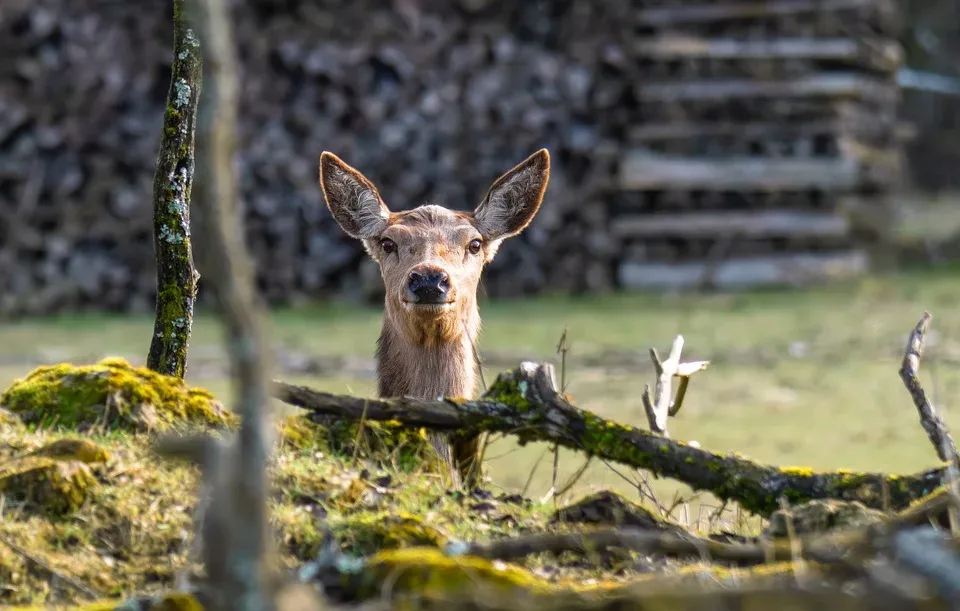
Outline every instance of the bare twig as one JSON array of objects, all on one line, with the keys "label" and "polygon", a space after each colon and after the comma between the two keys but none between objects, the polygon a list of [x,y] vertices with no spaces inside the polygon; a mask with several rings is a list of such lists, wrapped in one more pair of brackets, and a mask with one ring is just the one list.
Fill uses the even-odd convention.
[{"label": "bare twig", "polygon": [[[708,367],[710,361],[701,361],[686,363],[680,361],[684,340],[682,335],[678,335],[673,343],[667,360],[662,362],[655,348],[650,348],[650,354],[657,377],[653,398],[650,395],[649,386],[645,386],[641,399],[646,413],[651,431],[669,438],[667,427],[667,418],[674,416],[679,412],[688,386],[690,376]],[[680,381],[676,397],[671,402],[673,377],[679,377]]]},{"label": "bare twig", "polygon": [[534,476],[539,465],[541,461],[542,461],[548,450],[544,450],[538,458],[534,464],[520,493],[522,497],[526,498],[529,488],[532,483]]},{"label": "bare twig", "polygon": [[[557,349],[557,354],[560,355],[561,376],[560,391],[566,393],[566,358],[568,349],[567,342],[567,328],[565,327],[558,342]],[[543,499],[552,498],[555,505],[557,497],[557,487],[559,468],[559,445],[553,444],[553,463],[551,487]]]},{"label": "bare twig", "polygon": [[559,490],[555,491],[554,500],[555,500],[563,496],[569,492],[584,475],[592,461],[593,457],[588,457],[578,469]]},{"label": "bare twig", "polygon": [[939,458],[946,462],[956,463],[958,456],[957,448],[944,423],[938,414],[933,404],[927,399],[926,394],[919,380],[918,373],[924,347],[924,338],[932,316],[926,311],[910,335],[899,373],[904,384],[911,396],[919,414],[921,424],[928,436]]},{"label": "bare twig", "polygon": [[960,474],[958,474],[958,455],[956,446],[945,424],[931,401],[927,399],[925,391],[919,380],[918,370],[923,353],[925,334],[933,317],[926,311],[909,338],[899,373],[917,408],[921,423],[935,449],[939,458],[947,463],[944,483],[953,502],[947,512],[950,528],[955,535],[960,533]]},{"label": "bare twig", "polygon": [[153,188],[154,243],[157,272],[157,288],[155,324],[146,363],[148,368],[163,374],[180,377],[185,376],[189,340],[191,332],[198,277],[193,258],[190,224],[190,205],[195,166],[194,145],[198,103],[202,82],[202,54],[197,36],[189,26],[183,4],[186,0],[175,0],[173,8],[174,24],[174,43],[170,82]]}]

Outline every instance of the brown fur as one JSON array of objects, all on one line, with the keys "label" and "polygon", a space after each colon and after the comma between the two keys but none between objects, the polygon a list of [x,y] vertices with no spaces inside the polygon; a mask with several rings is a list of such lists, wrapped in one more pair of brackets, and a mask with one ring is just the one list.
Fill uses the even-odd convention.
[{"label": "brown fur", "polygon": [[[320,162],[320,181],[329,210],[346,233],[362,241],[366,250],[379,265],[386,292],[384,321],[376,353],[379,396],[384,397],[410,396],[419,398],[456,397],[472,398],[475,392],[477,372],[474,350],[481,326],[476,294],[483,268],[494,258],[503,240],[522,231],[537,213],[549,180],[550,159],[546,149],[540,150],[497,179],[474,212],[455,211],[431,204],[396,213],[389,211],[372,182],[331,153],[323,152]],[[411,271],[438,270],[449,275],[448,303],[441,306],[409,304],[407,285]],[[475,439],[465,447],[454,448],[454,460],[462,465],[476,445]],[[479,253],[472,254],[468,246],[473,239],[481,242]],[[392,252],[384,250],[384,239],[396,246]]]}]

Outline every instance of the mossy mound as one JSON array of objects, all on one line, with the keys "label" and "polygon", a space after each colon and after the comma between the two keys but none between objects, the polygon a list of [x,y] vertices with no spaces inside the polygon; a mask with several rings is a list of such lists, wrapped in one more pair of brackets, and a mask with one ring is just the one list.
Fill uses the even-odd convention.
[{"label": "mossy mound", "polygon": [[19,416],[24,423],[49,428],[57,427],[85,430],[95,426],[136,431],[167,430],[179,425],[236,426],[237,416],[222,406],[209,391],[189,386],[181,379],[156,373],[144,367],[135,367],[124,359],[109,358],[91,365],[60,364],[39,367],[22,379],[16,380],[0,397],[0,406]]},{"label": "mossy mound", "polygon": [[40,513],[58,517],[76,512],[83,505],[98,482],[85,462],[77,460],[64,460],[41,456],[31,456],[16,460],[14,464],[0,473],[0,490],[13,501],[23,503],[25,508],[36,510]]},{"label": "mossy mound", "polygon": [[91,439],[81,438],[64,438],[44,444],[20,457],[13,458],[16,460],[20,460],[30,457],[41,457],[64,461],[77,461],[87,464],[107,462],[110,458],[110,454],[107,450]]},{"label": "mossy mound", "polygon": [[371,558],[355,587],[360,599],[379,595],[382,584],[389,581],[394,592],[414,593],[426,599],[439,599],[481,595],[493,599],[501,596],[520,597],[527,595],[544,595],[557,592],[559,588],[516,565],[465,556],[448,556],[443,551],[430,548],[409,548],[383,551]]},{"label": "mossy mound", "polygon": [[863,527],[880,522],[885,518],[884,512],[869,508],[857,501],[852,502],[836,500],[815,500],[784,510],[778,510],[771,515],[770,521],[764,533],[772,537],[786,537],[789,533],[787,526],[790,521],[794,533],[798,535],[815,533],[838,529]]},{"label": "mossy mound", "polygon": [[284,419],[279,426],[279,435],[282,442],[301,450],[319,451],[342,457],[359,457],[396,467],[401,470],[426,469],[440,464],[428,439],[425,429],[410,429],[395,421],[366,421],[361,424],[355,421],[298,414]]},{"label": "mossy mound", "polygon": [[640,528],[644,529],[680,533],[688,532],[682,526],[664,519],[657,518],[649,509],[630,501],[613,491],[600,491],[558,510],[551,519],[550,524],[564,523],[569,524],[590,524]]},{"label": "mossy mound", "polygon": [[360,514],[346,519],[334,528],[334,533],[341,544],[341,548],[353,554],[368,556],[383,550],[420,546],[442,548],[447,541],[447,536],[436,528],[427,524],[418,516],[406,513],[381,512],[377,513]]}]

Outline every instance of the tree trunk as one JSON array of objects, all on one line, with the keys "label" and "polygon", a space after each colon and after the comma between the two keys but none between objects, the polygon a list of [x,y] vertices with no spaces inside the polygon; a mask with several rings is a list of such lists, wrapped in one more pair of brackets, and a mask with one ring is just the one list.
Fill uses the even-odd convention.
[{"label": "tree trunk", "polygon": [[192,253],[190,225],[190,204],[195,162],[194,157],[197,107],[202,81],[202,58],[198,37],[188,25],[183,6],[184,0],[174,0],[174,52],[171,78],[153,188],[155,251],[157,270],[157,289],[155,326],[147,359],[147,367],[162,374],[184,377],[198,280]]}]

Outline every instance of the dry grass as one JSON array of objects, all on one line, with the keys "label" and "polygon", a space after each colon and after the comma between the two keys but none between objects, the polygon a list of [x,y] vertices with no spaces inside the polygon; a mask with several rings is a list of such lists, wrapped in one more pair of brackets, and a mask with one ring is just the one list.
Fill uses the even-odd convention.
[{"label": "dry grass", "polygon": [[[485,327],[480,349],[512,364],[521,357],[556,361],[556,343],[564,328],[568,329],[567,385],[578,404],[610,418],[642,425],[645,421],[639,394],[652,377],[645,349],[654,345],[664,352],[677,333],[686,337],[685,358],[713,360],[711,369],[694,379],[682,412],[669,424],[674,437],[695,440],[714,450],[736,450],[765,461],[831,467],[909,471],[927,466],[933,460],[909,399],[896,374],[908,332],[925,309],[935,315],[922,372],[948,423],[953,419],[951,400],[960,388],[960,318],[953,316],[960,291],[953,269],[938,273],[907,273],[867,279],[854,285],[799,292],[775,291],[713,296],[678,296],[622,295],[585,298],[548,298],[483,304]],[[142,363],[151,327],[147,317],[76,316],[23,323],[0,330],[0,384],[25,373],[33,366],[25,361],[90,360],[112,353]],[[273,328],[284,350],[310,354],[336,354],[370,358],[379,328],[379,309],[327,305],[275,312]],[[230,391],[224,369],[218,327],[202,316],[196,326],[189,379],[222,395]],[[496,483],[516,491],[522,488],[543,448],[535,445],[520,449],[503,439],[488,450]],[[333,372],[329,377],[283,374],[284,379],[335,392],[372,395],[375,380]],[[571,492],[576,495],[600,485],[631,493],[632,487],[602,464],[594,464]],[[550,460],[545,461],[529,492],[540,495],[550,486]],[[583,459],[563,451],[560,463],[561,482],[578,468]],[[676,487],[659,481],[656,489],[669,497]],[[625,351],[638,362],[633,368],[620,366]],[[488,367],[485,379],[492,380],[498,370]],[[603,366],[588,366],[592,359]]]},{"label": "dry grass", "polygon": [[[864,280],[853,285],[800,292],[769,291],[720,296],[678,296],[622,295],[587,298],[549,298],[483,304],[485,328],[481,349],[505,362],[522,358],[554,360],[559,335],[568,328],[567,387],[578,404],[612,419],[643,425],[645,418],[639,394],[653,376],[645,348],[656,345],[663,353],[678,332],[686,338],[685,358],[712,360],[711,368],[693,380],[681,413],[669,423],[673,438],[694,439],[710,449],[742,452],[756,459],[784,464],[907,472],[931,465],[935,459],[897,372],[908,333],[925,309],[935,314],[921,375],[948,424],[954,420],[953,401],[960,387],[960,318],[954,314],[960,291],[955,269],[939,273],[906,273]],[[128,594],[135,588],[159,588],[187,556],[194,470],[172,465],[158,467],[140,439],[114,435],[103,439],[115,456],[94,499],[74,518],[60,522],[16,513],[16,507],[4,506],[0,533],[42,556],[53,569],[75,577],[105,595]],[[491,512],[474,511],[485,499],[458,499],[445,494],[436,481],[421,475],[373,469],[355,484],[363,467],[309,448],[286,448],[274,468],[279,495],[272,508],[288,562],[312,556],[321,541],[316,519],[325,514],[340,540],[359,547],[383,543],[363,529],[384,511],[417,515],[445,535],[475,539],[542,526],[555,501],[524,506],[494,502]],[[148,317],[75,316],[23,322],[0,329],[0,384],[5,385],[41,362],[94,360],[112,354],[142,364],[152,326]],[[330,305],[274,312],[273,327],[285,351],[370,358],[379,328],[379,309]],[[551,459],[545,458],[531,479],[531,470],[546,448],[537,444],[519,449],[507,438],[489,447],[493,494],[521,491],[530,480],[528,495],[537,498],[551,486]],[[219,327],[203,316],[197,321],[189,378],[229,400],[231,390],[224,370]],[[0,564],[20,572],[0,577],[0,603],[45,600],[48,590],[72,591],[0,544]],[[594,461],[559,504],[599,488],[613,488],[637,500],[640,474]],[[756,522],[739,523],[734,511],[708,525],[713,499],[705,497],[674,507],[673,517],[705,528],[756,529]],[[335,372],[329,376],[281,375],[285,379],[330,391],[369,395],[375,390],[372,378]],[[7,429],[0,436],[0,454],[38,446],[42,436]],[[663,480],[649,482],[660,503],[667,506],[686,488]],[[562,450],[559,465],[560,486],[578,470],[584,458]],[[490,367],[485,379],[492,380],[497,370]]]}]

